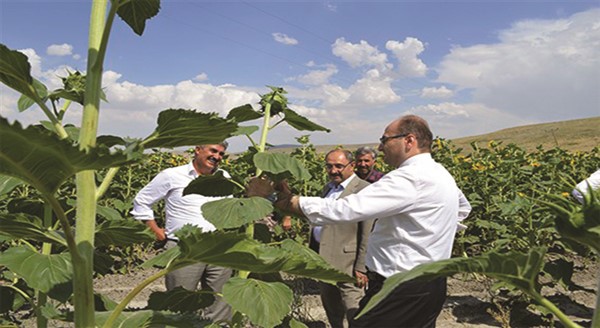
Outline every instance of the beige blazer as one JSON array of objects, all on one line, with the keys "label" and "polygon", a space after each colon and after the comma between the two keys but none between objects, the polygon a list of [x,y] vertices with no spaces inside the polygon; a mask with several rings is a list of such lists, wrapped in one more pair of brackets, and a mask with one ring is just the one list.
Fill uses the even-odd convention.
[{"label": "beige blazer", "polygon": [[[368,238],[374,221],[371,220],[362,222],[342,224],[324,225],[321,232],[321,239],[320,243],[319,254],[333,266],[339,270],[351,276],[354,276],[354,271],[366,272],[365,263],[365,257]],[[356,176],[354,176],[340,196],[340,198],[356,193],[370,184]],[[327,184],[322,193],[321,197],[325,197],[330,189]]]}]

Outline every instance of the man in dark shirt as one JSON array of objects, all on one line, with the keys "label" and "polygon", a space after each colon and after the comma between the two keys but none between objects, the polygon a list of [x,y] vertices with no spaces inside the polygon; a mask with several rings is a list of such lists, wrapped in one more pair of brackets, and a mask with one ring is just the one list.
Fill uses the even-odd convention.
[{"label": "man in dark shirt", "polygon": [[355,155],[356,163],[355,168],[355,172],[358,177],[370,183],[373,183],[379,180],[384,174],[374,168],[377,156],[377,152],[371,147],[365,146],[366,147],[361,147],[356,150]]}]

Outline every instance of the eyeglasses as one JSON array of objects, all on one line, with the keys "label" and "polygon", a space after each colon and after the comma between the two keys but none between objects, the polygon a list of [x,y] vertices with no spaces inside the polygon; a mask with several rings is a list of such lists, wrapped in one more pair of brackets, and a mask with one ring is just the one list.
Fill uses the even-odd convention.
[{"label": "eyeglasses", "polygon": [[336,168],[338,170],[343,170],[349,165],[354,162],[350,162],[344,165],[342,164],[328,164],[330,163],[325,164],[326,171],[327,170],[331,170],[332,168]]},{"label": "eyeglasses", "polygon": [[382,145],[384,145],[388,140],[392,139],[405,137],[409,135],[409,133],[403,133],[405,134],[400,134],[389,136],[382,136],[379,140]]}]

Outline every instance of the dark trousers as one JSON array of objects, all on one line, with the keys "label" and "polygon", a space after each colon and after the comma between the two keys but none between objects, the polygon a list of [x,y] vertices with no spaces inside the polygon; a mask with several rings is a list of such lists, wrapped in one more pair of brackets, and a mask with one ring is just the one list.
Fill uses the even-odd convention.
[{"label": "dark trousers", "polygon": [[[221,293],[224,285],[232,275],[232,269],[207,264],[199,262],[168,273],[165,277],[166,290],[171,290],[179,286],[192,291],[199,289],[197,288]],[[216,296],[213,304],[208,307],[203,309],[203,315],[205,318],[215,322],[223,320],[231,320],[232,314],[231,308],[220,296]],[[168,249],[178,245],[175,241],[169,240],[165,247]]]},{"label": "dark trousers", "polygon": [[[369,328],[376,327],[380,328],[395,327],[408,327],[423,328],[435,327],[436,320],[441,311],[445,301],[447,288],[446,283],[446,278],[443,277],[428,281],[410,281],[402,284],[396,288],[383,300],[376,306],[363,316],[353,321],[351,325],[352,328]],[[358,313],[363,309],[371,298],[381,290],[383,283],[385,279],[380,276],[380,280],[369,274],[369,281],[365,296],[360,302]]]}]

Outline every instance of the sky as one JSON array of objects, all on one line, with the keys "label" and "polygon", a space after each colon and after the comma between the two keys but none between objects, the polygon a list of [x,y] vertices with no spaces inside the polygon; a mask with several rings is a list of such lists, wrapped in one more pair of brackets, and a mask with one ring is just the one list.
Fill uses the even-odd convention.
[{"label": "sky", "polygon": [[[415,114],[427,119],[435,136],[449,139],[486,133],[514,126],[600,116],[600,1],[484,1],[193,1],[162,1],[159,14],[148,21],[143,36],[138,36],[120,19],[115,20],[104,65],[103,86],[108,102],[101,103],[99,134],[144,138],[154,130],[159,112],[169,108],[183,108],[226,115],[230,109],[248,103],[258,109],[259,95],[270,92],[267,85],[285,87],[290,108],[319,124],[331,129],[331,133],[297,131],[282,123],[269,133],[269,142],[273,144],[294,144],[296,138],[309,133],[313,144],[353,144],[376,143],[388,123],[404,114]],[[91,1],[0,0],[0,43],[28,55],[32,68],[32,75],[52,89],[59,88],[67,70],[85,72]],[[33,107],[23,112],[17,110],[18,93],[0,86],[0,116],[27,125],[46,119],[41,110]],[[244,151],[250,144],[244,136],[229,139],[232,152]],[[81,106],[72,105],[64,121],[79,125]],[[245,125],[259,125],[258,120]]]}]

